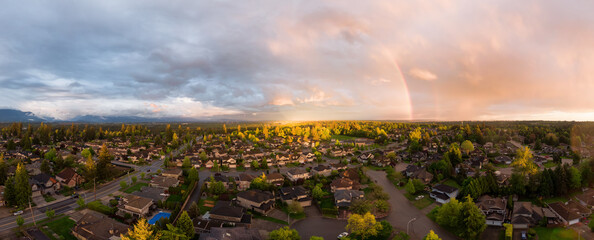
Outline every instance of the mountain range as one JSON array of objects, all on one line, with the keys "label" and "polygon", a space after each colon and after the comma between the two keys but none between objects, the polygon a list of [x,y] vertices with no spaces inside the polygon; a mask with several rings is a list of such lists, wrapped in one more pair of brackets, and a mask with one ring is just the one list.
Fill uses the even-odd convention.
[{"label": "mountain range", "polygon": [[31,112],[27,112],[11,109],[0,109],[0,123],[13,122],[73,122],[96,123],[129,123],[152,122],[198,122],[203,120],[179,117],[168,117],[152,118],[133,116],[106,116],[88,115],[78,116],[65,120],[59,120],[52,118],[38,116]]}]

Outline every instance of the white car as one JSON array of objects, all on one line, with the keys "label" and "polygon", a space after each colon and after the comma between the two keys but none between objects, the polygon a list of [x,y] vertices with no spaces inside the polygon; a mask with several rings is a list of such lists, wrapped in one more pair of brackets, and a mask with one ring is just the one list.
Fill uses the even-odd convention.
[{"label": "white car", "polygon": [[24,211],[20,210],[13,213],[14,217],[15,216],[23,214],[23,212]]},{"label": "white car", "polygon": [[339,234],[337,238],[337,239],[341,239],[348,236],[348,232],[344,232],[340,234]]}]

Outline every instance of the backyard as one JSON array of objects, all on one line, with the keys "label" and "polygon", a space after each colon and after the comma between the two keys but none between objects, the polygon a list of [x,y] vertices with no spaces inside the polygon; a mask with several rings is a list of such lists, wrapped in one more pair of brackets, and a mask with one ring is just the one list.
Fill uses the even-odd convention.
[{"label": "backyard", "polygon": [[[75,221],[71,220],[68,216],[66,216],[45,224],[39,229],[52,240],[60,239],[73,240],[77,240],[71,233],[71,229],[75,226]],[[61,238],[53,237],[54,233]]]},{"label": "backyard", "polygon": [[563,240],[568,239],[566,240],[578,239],[578,233],[576,232],[572,229],[558,228],[553,228],[537,227],[535,229],[537,233],[539,240]]},{"label": "backyard", "polygon": [[125,193],[129,193],[129,194],[140,190],[142,187],[147,186],[148,186],[148,183],[136,183],[135,185],[131,186],[124,191]]}]

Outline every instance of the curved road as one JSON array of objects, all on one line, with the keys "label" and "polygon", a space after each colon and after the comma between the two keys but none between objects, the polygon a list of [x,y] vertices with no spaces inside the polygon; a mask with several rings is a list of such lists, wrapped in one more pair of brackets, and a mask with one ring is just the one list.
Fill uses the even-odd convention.
[{"label": "curved road", "polygon": [[[439,226],[431,220],[411,203],[386,177],[384,171],[378,171],[368,170],[367,175],[374,181],[384,189],[384,191],[390,195],[389,201],[392,207],[391,212],[387,218],[381,220],[387,220],[394,228],[406,231],[408,221],[414,218],[417,219],[410,224],[409,234],[412,239],[422,239],[432,229],[442,240],[452,240],[459,239],[449,232]],[[306,207],[307,218],[292,225],[300,234],[303,239],[308,239],[312,236],[320,236],[326,239],[334,239],[340,233],[345,231],[346,221],[333,219],[323,218],[315,207]]]}]

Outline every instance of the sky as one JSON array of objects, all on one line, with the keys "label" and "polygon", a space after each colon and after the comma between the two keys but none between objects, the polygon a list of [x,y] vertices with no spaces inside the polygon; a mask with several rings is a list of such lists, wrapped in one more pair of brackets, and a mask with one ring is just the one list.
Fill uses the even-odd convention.
[{"label": "sky", "polygon": [[594,1],[513,0],[483,1],[468,0],[450,1],[446,0],[290,1],[156,1],[152,0],[134,1],[111,0],[93,1],[33,1],[7,1],[0,10],[0,107],[32,112],[40,116],[67,119],[82,115],[160,117],[181,117],[202,119],[285,120],[594,120],[594,25]]}]

